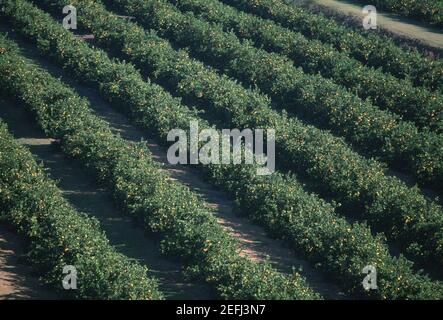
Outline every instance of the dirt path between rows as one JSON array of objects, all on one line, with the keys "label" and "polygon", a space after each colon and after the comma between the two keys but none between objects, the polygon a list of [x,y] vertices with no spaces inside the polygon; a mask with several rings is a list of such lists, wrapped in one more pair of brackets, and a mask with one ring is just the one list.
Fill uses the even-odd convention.
[{"label": "dirt path between rows", "polygon": [[57,296],[52,292],[41,285],[36,277],[32,273],[32,268],[20,262],[20,257],[24,252],[24,245],[21,239],[8,228],[0,224],[0,299],[4,300],[27,299],[37,299],[52,300],[57,299]]},{"label": "dirt path between rows", "polygon": [[[443,50],[443,32],[439,29],[430,27],[421,22],[403,17],[397,14],[383,12],[383,10],[379,9],[377,11],[377,25],[382,29],[401,38],[410,39],[413,41],[418,41],[426,46],[430,48],[436,48],[439,52]],[[359,2],[350,0],[290,0],[297,4],[305,6],[316,11],[318,10],[328,14],[328,11],[336,12],[342,15],[346,15],[352,17],[356,22],[361,21],[364,16],[362,12],[363,4]],[[371,1],[367,0],[367,5],[371,4]]]},{"label": "dirt path between rows", "polygon": [[[316,270],[306,261],[298,257],[282,241],[273,239],[267,236],[264,229],[252,223],[247,219],[234,213],[234,203],[223,193],[217,190],[211,185],[203,181],[197,173],[188,167],[184,166],[177,167],[166,163],[166,152],[153,140],[148,138],[145,133],[133,127],[125,116],[114,111],[107,103],[102,100],[96,91],[78,84],[64,74],[62,70],[42,59],[31,46],[19,40],[23,53],[57,77],[60,77],[80,94],[89,100],[92,107],[98,115],[108,122],[114,131],[119,133],[124,139],[135,141],[145,140],[149,141],[148,145],[154,157],[165,164],[164,168],[173,178],[187,185],[193,190],[199,193],[206,201],[208,206],[216,209],[217,218],[221,225],[225,226],[232,234],[238,238],[242,246],[241,253],[259,261],[268,259],[273,266],[282,272],[290,272],[294,269],[301,270],[301,274],[305,276],[312,287],[327,298],[338,299],[345,297],[344,293],[337,286],[326,279],[324,275]],[[78,198],[83,199],[88,195],[79,193]]]}]

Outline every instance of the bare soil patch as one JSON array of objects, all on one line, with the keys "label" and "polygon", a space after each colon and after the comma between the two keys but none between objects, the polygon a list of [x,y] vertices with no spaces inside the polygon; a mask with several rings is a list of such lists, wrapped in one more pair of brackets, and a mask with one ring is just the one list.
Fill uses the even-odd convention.
[{"label": "bare soil patch", "polygon": [[[409,44],[418,43],[419,47],[423,46],[424,51],[433,50],[438,54],[443,53],[443,32],[436,28],[431,27],[423,23],[396,14],[384,12],[378,8],[377,13],[377,25],[383,32],[398,38],[397,40],[402,40]],[[365,6],[359,2],[351,0],[293,0],[296,4],[308,7],[315,11],[319,11],[332,16],[338,13],[338,18],[346,17],[353,20],[353,24],[360,27],[363,16],[362,9]]]},{"label": "bare soil patch", "polygon": [[39,282],[37,277],[32,273],[32,269],[21,262],[20,257],[24,251],[24,244],[20,238],[8,228],[0,224],[0,300],[32,299],[45,300],[52,300],[57,299],[57,295],[42,286]]}]

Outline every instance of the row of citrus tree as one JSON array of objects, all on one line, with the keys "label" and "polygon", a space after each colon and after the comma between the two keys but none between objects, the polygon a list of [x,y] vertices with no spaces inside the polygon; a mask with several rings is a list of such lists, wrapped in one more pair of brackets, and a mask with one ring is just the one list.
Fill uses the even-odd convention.
[{"label": "row of citrus tree", "polygon": [[256,86],[272,97],[273,101],[291,113],[308,119],[322,128],[326,128],[339,135],[343,136],[357,148],[372,156],[377,156],[397,169],[402,170],[413,175],[419,182],[433,186],[439,190],[443,185],[443,135],[430,132],[421,132],[411,123],[401,121],[397,116],[387,111],[381,110],[367,101],[362,100],[331,81],[318,75],[307,75],[284,57],[254,47],[247,43],[242,43],[235,35],[224,32],[217,27],[190,15],[183,14],[173,5],[164,0],[106,1],[118,7],[125,14],[134,16],[144,27],[155,29],[161,36],[169,39],[176,44],[189,48],[191,52],[209,64],[240,80],[247,85]]},{"label": "row of citrus tree", "polygon": [[198,17],[213,23],[220,24],[225,31],[234,31],[239,38],[253,41],[255,45],[270,51],[286,55],[297,65],[302,67],[305,72],[313,74],[319,73],[327,78],[331,78],[336,83],[344,86],[363,99],[370,98],[377,107],[390,110],[400,115],[406,120],[412,121],[420,128],[428,127],[439,132],[443,132],[443,96],[437,92],[431,92],[425,87],[414,87],[410,81],[399,79],[378,69],[368,67],[342,52],[338,51],[329,44],[325,44],[317,40],[308,39],[298,32],[285,28],[271,20],[265,19],[236,9],[217,0],[169,0],[183,11],[192,11]]},{"label": "row of citrus tree", "polygon": [[[0,205],[2,209],[0,217],[27,239],[28,245],[27,259],[39,272],[46,284],[51,286],[66,297],[86,299],[161,299],[162,295],[159,291],[155,280],[148,276],[146,268],[116,252],[100,229],[96,220],[76,211],[62,196],[55,183],[47,177],[42,166],[37,163],[29,150],[17,142],[9,133],[6,125],[0,119]],[[10,62],[16,62],[17,49],[0,35],[0,69],[11,68]],[[65,266],[75,266],[77,273],[77,290],[63,290],[62,281],[66,276],[63,272]],[[9,93],[1,87],[0,93]]]},{"label": "row of citrus tree", "polygon": [[[0,68],[0,82],[4,93],[15,98],[35,114],[38,123],[46,134],[61,139],[61,146],[64,153],[77,159],[96,176],[110,191],[121,208],[141,223],[147,231],[156,233],[160,238],[163,250],[173,256],[181,257],[183,263],[190,268],[195,276],[215,286],[221,296],[234,299],[312,299],[318,297],[299,275],[282,275],[268,265],[256,263],[238,254],[239,244],[219,223],[200,198],[186,187],[173,181],[152,158],[144,143],[131,143],[112,133],[107,123],[92,114],[86,101],[59,80],[25,60],[17,53],[10,54],[4,53],[2,57]],[[17,9],[31,9],[20,11],[19,15],[28,22],[28,32],[39,32],[40,27],[44,26],[50,46],[52,37],[60,35],[59,24],[47,24],[47,17],[40,21],[34,20],[31,7],[24,5],[20,6],[19,1],[14,1]],[[71,236],[62,243],[67,246],[85,245],[72,253],[76,258],[81,259],[82,249],[88,254],[92,249],[86,238],[76,237],[82,230],[76,230],[76,225]],[[110,280],[100,277],[90,283],[99,292],[113,286],[130,291],[131,285],[144,287],[150,284],[137,284],[120,277],[115,285],[112,281],[107,285],[96,282]],[[68,40],[73,36],[69,34],[56,40],[66,43],[65,49],[77,59],[79,64],[87,62],[83,59],[88,52],[82,53],[82,46],[69,45]],[[50,251],[42,251],[43,258],[49,263],[58,263],[57,256]],[[120,266],[116,262],[102,267],[109,272],[103,275],[113,276],[112,268]],[[18,199],[12,199],[19,208],[25,204]],[[90,260],[91,267],[102,261]],[[93,54],[90,59],[99,59],[101,55]],[[91,241],[99,241],[101,238],[92,238]],[[42,202],[50,207],[51,203]],[[69,229],[69,220],[65,226]]]},{"label": "row of citrus tree", "polygon": [[273,20],[284,26],[303,33],[306,37],[319,40],[332,45],[339,50],[345,52],[356,59],[370,66],[379,68],[400,78],[410,79],[416,86],[425,86],[441,92],[443,88],[443,63],[440,59],[434,60],[424,57],[418,52],[400,48],[390,39],[375,33],[350,28],[320,14],[313,13],[302,7],[287,3],[283,0],[221,0],[222,2],[233,5],[239,9]]},{"label": "row of citrus tree", "polygon": [[[211,180],[230,193],[237,201],[243,211],[264,225],[275,235],[285,239],[294,249],[334,277],[351,292],[368,295],[373,297],[394,299],[403,297],[436,298],[441,295],[441,283],[431,281],[425,276],[413,273],[410,262],[403,258],[397,259],[390,256],[382,238],[372,236],[368,228],[360,224],[351,225],[334,213],[334,208],[314,195],[306,193],[301,186],[294,178],[276,173],[270,176],[255,176],[254,167],[230,165],[210,165],[202,168]],[[19,5],[11,5],[6,8],[5,12],[15,23],[19,30],[34,41],[39,43],[43,53],[52,57],[79,79],[83,79],[100,90],[103,97],[115,107],[126,112],[135,123],[164,140],[169,130],[173,128],[187,129],[191,120],[198,120],[203,128],[205,123],[160,87],[143,81],[139,73],[128,65],[111,61],[104,53],[97,50],[90,49],[55,23],[50,24],[50,18],[34,10],[21,0]],[[379,291],[364,292],[361,283],[362,268],[368,264],[374,264],[379,271]],[[78,6],[84,14],[103,17],[105,13],[101,7],[95,3],[89,3],[90,6]],[[114,26],[126,23],[116,17],[106,22]],[[26,7],[27,17],[20,16],[21,7]],[[114,32],[119,33],[124,32],[117,27]],[[128,34],[134,34],[132,29]],[[30,26],[35,28],[31,31]]]},{"label": "row of citrus tree", "polygon": [[[245,89],[240,85],[216,73],[197,61],[190,59],[185,52],[174,50],[168,43],[151,32],[147,33],[135,24],[121,19],[105,10],[98,2],[78,1],[73,3],[83,12],[79,17],[79,22],[93,32],[98,43],[108,47],[116,53],[121,53],[143,71],[161,81],[178,95],[202,105],[208,113],[217,115],[224,125],[239,128],[276,128],[276,140],[277,162],[280,166],[292,169],[302,176],[312,189],[326,196],[332,196],[341,203],[340,211],[352,214],[360,213],[360,217],[368,221],[374,229],[383,231],[391,239],[398,240],[408,252],[423,261],[433,261],[438,264],[443,264],[442,232],[443,216],[441,206],[425,198],[417,188],[410,188],[396,178],[386,176],[383,167],[375,161],[365,159],[354,152],[340,139],[297,120],[271,110],[269,102],[257,93]],[[46,1],[59,6],[64,5],[67,1]]]}]

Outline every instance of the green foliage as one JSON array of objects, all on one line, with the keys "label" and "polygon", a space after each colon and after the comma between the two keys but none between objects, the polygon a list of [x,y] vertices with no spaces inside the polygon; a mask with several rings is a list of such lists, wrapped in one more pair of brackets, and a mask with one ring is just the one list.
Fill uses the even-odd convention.
[{"label": "green foliage", "polygon": [[[90,299],[162,299],[163,295],[158,290],[157,281],[147,276],[147,268],[116,252],[100,229],[98,221],[76,211],[64,199],[54,183],[46,175],[43,168],[38,165],[30,152],[13,139],[4,123],[0,121],[0,203],[3,218],[16,228],[18,232],[26,237],[29,243],[28,259],[42,276],[44,283],[53,287],[67,298]],[[67,275],[63,273],[63,266],[72,265],[76,267],[78,280],[76,290],[62,290],[62,280]],[[9,50],[2,38],[0,36],[0,48]],[[0,64],[3,66],[5,52],[0,54]]]},{"label": "green foliage", "polygon": [[[243,211],[265,226],[270,232],[286,240],[293,248],[339,281],[351,292],[371,297],[388,299],[403,298],[438,298],[442,296],[442,285],[438,282],[433,282],[423,275],[413,273],[410,262],[402,258],[391,258],[382,238],[372,236],[369,228],[360,224],[351,225],[334,213],[334,208],[314,195],[307,194],[294,178],[277,173],[271,176],[256,176],[254,168],[249,166],[219,166],[211,165],[202,168],[213,182],[226,190],[236,199]],[[7,16],[14,21],[19,31],[38,43],[44,43],[40,47],[43,53],[62,63],[76,78],[85,80],[100,89],[101,94],[114,106],[128,113],[134,121],[162,139],[171,128],[187,128],[189,121],[199,119],[160,87],[143,81],[137,71],[128,65],[111,61],[101,52],[90,48],[53,22],[44,14],[20,0],[5,6]],[[285,278],[273,276],[269,271],[253,269],[239,261],[233,263],[230,248],[214,224],[207,227],[198,216],[198,229],[177,218],[187,213],[177,208],[176,203],[181,204],[184,199],[193,199],[183,188],[175,197],[158,185],[156,194],[163,200],[139,202],[140,189],[148,191],[156,186],[152,181],[140,180],[132,185],[119,178],[116,183],[123,190],[137,190],[124,206],[132,208],[131,212],[147,221],[149,228],[162,232],[174,228],[164,243],[165,249],[188,258],[190,262],[197,262],[206,257],[210,261],[191,268],[196,272],[205,273],[209,279],[227,279],[226,292],[239,298],[251,290],[264,294],[265,280],[274,281],[273,295],[280,297],[285,296],[285,292],[280,290],[281,284],[286,282]],[[82,12],[82,17],[102,17],[101,23],[111,25],[117,33],[137,37],[141,29],[124,30],[127,24],[109,15],[97,4],[86,5],[75,3]],[[164,64],[182,58],[181,70],[188,70],[192,76],[186,56],[181,53],[177,58],[165,43],[152,35],[167,50],[166,52],[146,41],[142,51],[157,52],[158,62]],[[363,291],[361,284],[363,267],[370,263],[376,265],[381,275],[380,290],[368,293]],[[309,296],[296,275],[290,286],[301,296]],[[154,208],[155,219],[148,219],[144,207]],[[43,27],[34,34],[28,30],[44,21]],[[20,14],[16,7],[26,7],[26,18]],[[227,89],[215,80],[212,89]],[[203,246],[193,238],[212,240]],[[236,97],[245,103],[249,97],[241,94]],[[238,105],[239,116],[247,116],[242,107]],[[206,87],[199,87],[200,92],[207,93]],[[195,253],[195,244],[199,249],[200,255]],[[120,199],[126,201],[122,190]],[[127,170],[126,161],[121,170]],[[223,78],[227,86],[232,83]],[[207,125],[200,120],[201,128]],[[237,102],[233,98],[227,102]],[[211,79],[218,79],[214,74]]]}]

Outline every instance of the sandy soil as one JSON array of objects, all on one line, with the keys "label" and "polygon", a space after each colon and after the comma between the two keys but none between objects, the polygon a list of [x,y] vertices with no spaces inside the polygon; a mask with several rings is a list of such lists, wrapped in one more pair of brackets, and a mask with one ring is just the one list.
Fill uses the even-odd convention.
[{"label": "sandy soil", "polygon": [[8,228],[0,224],[0,300],[27,299],[39,299],[52,300],[57,298],[57,296],[49,290],[41,286],[36,276],[32,274],[32,269],[20,262],[20,257],[23,253],[24,245],[21,239]]},{"label": "sandy soil", "polygon": [[[417,40],[432,48],[433,47],[442,50],[443,48],[443,34],[441,30],[434,28],[428,26],[415,20],[409,19],[396,14],[383,12],[382,10],[378,10],[377,23],[379,27],[397,36]],[[321,8],[326,8],[337,12],[359,18],[363,17],[362,11],[363,5],[358,2],[350,0],[292,0],[296,3],[308,6],[315,6]],[[371,4],[369,0],[367,4]]]}]

